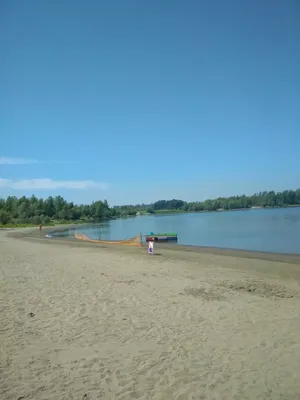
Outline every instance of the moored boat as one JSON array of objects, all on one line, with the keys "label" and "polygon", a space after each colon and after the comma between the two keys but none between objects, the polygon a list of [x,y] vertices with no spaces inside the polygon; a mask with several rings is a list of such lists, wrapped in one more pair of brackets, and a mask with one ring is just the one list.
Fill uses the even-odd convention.
[{"label": "moored boat", "polygon": [[154,239],[155,242],[166,241],[177,241],[177,233],[155,233],[151,232],[146,235],[145,234],[146,240],[146,242],[148,242]]}]

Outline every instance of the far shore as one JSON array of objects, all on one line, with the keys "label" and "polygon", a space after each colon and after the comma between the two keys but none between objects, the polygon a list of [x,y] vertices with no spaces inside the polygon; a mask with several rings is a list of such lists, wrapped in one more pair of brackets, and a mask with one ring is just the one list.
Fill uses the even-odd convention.
[{"label": "far shore", "polygon": [[157,214],[158,215],[166,213],[179,213],[177,214],[184,213],[207,213],[220,212],[241,211],[245,211],[263,209],[284,209],[293,207],[295,208],[300,207],[300,204],[293,204],[295,205],[275,206],[255,206],[243,208],[239,208],[227,209],[222,208],[214,210],[202,210],[198,211],[186,210],[188,211],[180,210],[157,210],[155,214],[148,213],[140,214],[140,216],[145,215],[153,215]]},{"label": "far shore", "polygon": [[[154,213],[139,212],[135,215],[126,215],[118,217],[112,217],[97,221],[83,221],[85,220],[68,221],[65,223],[54,225],[44,225],[44,228],[53,228],[57,229],[57,227],[73,226],[75,227],[90,224],[100,224],[111,220],[133,218],[140,216],[160,215],[167,214],[186,214],[191,213],[195,214],[202,213],[212,213],[245,211],[265,209],[275,209],[300,208],[300,204],[293,204],[295,205],[275,206],[255,206],[248,208],[224,209],[209,210],[205,210],[197,211],[172,209],[168,210],[158,210]],[[0,225],[0,231],[3,230],[30,228],[34,229],[37,225],[29,224],[9,224],[5,225]]]}]

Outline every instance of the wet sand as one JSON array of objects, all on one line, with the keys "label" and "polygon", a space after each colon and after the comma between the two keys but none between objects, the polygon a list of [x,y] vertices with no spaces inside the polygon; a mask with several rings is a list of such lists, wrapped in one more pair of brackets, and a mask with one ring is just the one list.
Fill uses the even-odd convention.
[{"label": "wet sand", "polygon": [[296,256],[182,247],[157,246],[157,256],[148,256],[145,249],[104,246],[64,239],[47,239],[33,231],[0,232],[0,310],[1,353],[0,360],[0,392],[4,400],[17,399],[178,399],[300,399],[300,347],[298,338],[300,329],[300,257]]}]

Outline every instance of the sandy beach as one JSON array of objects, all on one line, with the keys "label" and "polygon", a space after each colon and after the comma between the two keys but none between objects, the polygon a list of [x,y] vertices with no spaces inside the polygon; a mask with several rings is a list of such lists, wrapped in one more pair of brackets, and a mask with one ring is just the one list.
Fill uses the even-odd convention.
[{"label": "sandy beach", "polygon": [[9,232],[0,231],[0,307],[1,311],[0,398],[4,400],[120,399],[187,400],[300,399],[300,346],[299,342],[300,322],[300,257],[251,255],[237,252],[190,251],[183,249],[176,250],[160,247],[154,257],[148,256],[145,249],[106,247],[62,240],[49,240],[16,233],[13,238]]}]

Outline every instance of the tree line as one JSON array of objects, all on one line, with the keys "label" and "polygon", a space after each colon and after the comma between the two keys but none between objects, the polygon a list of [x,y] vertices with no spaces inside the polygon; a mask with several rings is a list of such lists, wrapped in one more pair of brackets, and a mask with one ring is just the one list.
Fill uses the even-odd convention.
[{"label": "tree line", "polygon": [[33,195],[29,198],[24,196],[20,198],[10,196],[5,199],[0,199],[0,225],[4,226],[7,225],[50,224],[71,222],[96,222],[105,219],[122,217],[127,216],[134,216],[138,214],[152,214],[160,212],[192,212],[224,210],[245,209],[256,207],[283,207],[295,205],[300,205],[300,189],[295,190],[286,190],[282,192],[267,191],[258,193],[251,196],[241,195],[242,196],[221,197],[214,199],[208,199],[202,202],[186,202],[178,199],[166,200],[160,200],[150,204],[127,205],[110,207],[106,200],[102,200],[96,201],[88,205],[79,205],[66,201],[63,197],[59,196],[53,197],[51,196],[46,199],[38,198]]}]

